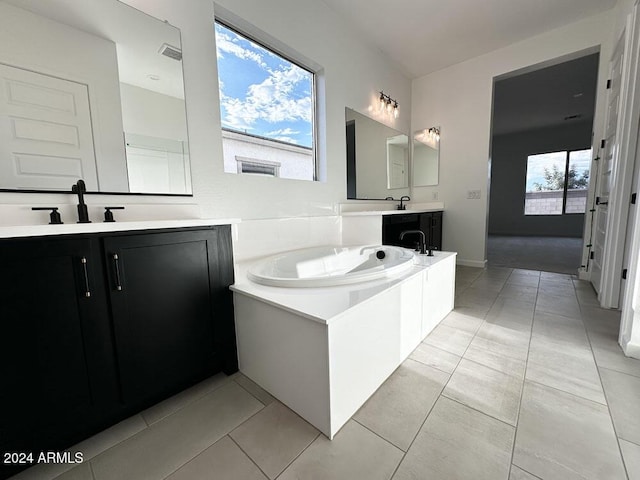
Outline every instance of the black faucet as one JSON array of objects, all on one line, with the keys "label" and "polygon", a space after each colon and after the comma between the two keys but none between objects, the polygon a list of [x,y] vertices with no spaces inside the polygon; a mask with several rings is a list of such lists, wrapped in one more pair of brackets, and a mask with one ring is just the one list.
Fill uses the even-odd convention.
[{"label": "black faucet", "polygon": [[420,249],[420,254],[425,254],[426,252],[426,237],[424,232],[420,230],[408,230],[400,233],[399,239],[402,240],[406,234],[418,234],[421,236]]},{"label": "black faucet", "polygon": [[404,200],[409,201],[411,200],[409,196],[405,195],[400,198],[400,203],[397,207],[398,210],[406,210],[406,205],[403,204]]},{"label": "black faucet", "polygon": [[72,193],[77,194],[79,202],[77,206],[78,214],[78,223],[92,223],[89,219],[87,206],[84,202],[84,195],[86,192],[86,186],[84,180],[78,180],[78,182],[72,186]]}]

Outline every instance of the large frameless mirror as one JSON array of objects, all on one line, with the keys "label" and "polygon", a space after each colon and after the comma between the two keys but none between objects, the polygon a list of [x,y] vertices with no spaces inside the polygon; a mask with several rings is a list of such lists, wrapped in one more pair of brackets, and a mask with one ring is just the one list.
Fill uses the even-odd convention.
[{"label": "large frameless mirror", "polygon": [[431,186],[438,185],[439,177],[439,161],[440,139],[440,127],[432,127],[421,130],[415,132],[413,138],[412,171],[412,186],[416,187],[421,186]]},{"label": "large frameless mirror", "polygon": [[345,108],[346,121],[347,157],[347,198],[351,199],[372,200],[370,199],[383,200],[391,197],[398,199],[404,195],[409,195],[409,151],[410,147],[408,136],[349,108]]},{"label": "large frameless mirror", "polygon": [[69,192],[72,184],[83,178],[89,192],[167,194],[188,195],[192,193],[183,81],[180,30],[116,0],[3,0],[0,7],[0,189],[14,191]]}]

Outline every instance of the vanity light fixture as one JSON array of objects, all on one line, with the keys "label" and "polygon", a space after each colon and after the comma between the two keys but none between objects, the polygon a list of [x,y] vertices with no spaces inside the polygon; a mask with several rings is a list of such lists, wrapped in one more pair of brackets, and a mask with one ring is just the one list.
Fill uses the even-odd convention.
[{"label": "vanity light fixture", "polygon": [[427,132],[429,136],[430,137],[437,142],[439,142],[440,138],[440,133],[439,128],[435,127],[430,127]]},{"label": "vanity light fixture", "polygon": [[399,105],[397,100],[393,99],[388,95],[384,94],[381,90],[379,99],[380,105],[380,111],[382,112],[386,111],[389,115],[393,115],[394,118],[398,118],[399,114]]}]

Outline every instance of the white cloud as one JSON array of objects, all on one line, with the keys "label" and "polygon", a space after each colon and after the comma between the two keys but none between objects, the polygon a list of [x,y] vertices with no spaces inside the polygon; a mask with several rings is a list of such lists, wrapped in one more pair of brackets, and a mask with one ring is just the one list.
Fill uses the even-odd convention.
[{"label": "white cloud", "polygon": [[291,137],[283,136],[277,136],[272,138],[274,138],[274,139],[292,144],[297,144],[298,142],[297,140]]},{"label": "white cloud", "polygon": [[267,65],[264,61],[262,55],[249,49],[244,48],[240,45],[236,43],[232,37],[226,34],[216,31],[216,38],[217,54],[218,58],[224,58],[224,53],[228,53],[242,59],[252,60],[263,68],[267,69]]},{"label": "white cloud", "polygon": [[275,130],[270,132],[266,132],[265,135],[275,136],[280,135],[296,135],[300,133],[300,131],[296,131],[288,127],[287,128]]},{"label": "white cloud", "polygon": [[297,96],[294,90],[299,83],[308,79],[308,73],[293,64],[281,70],[269,71],[269,76],[260,83],[249,86],[245,99],[223,97],[221,100],[226,112],[224,120],[227,125],[233,125],[235,129],[239,125],[251,126],[259,119],[272,123],[288,121],[300,121],[311,122],[312,109],[311,96]]}]

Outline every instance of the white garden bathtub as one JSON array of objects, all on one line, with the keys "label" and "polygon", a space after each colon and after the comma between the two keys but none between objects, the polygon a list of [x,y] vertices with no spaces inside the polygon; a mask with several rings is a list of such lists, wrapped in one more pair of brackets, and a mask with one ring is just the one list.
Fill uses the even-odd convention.
[{"label": "white garden bathtub", "polygon": [[402,248],[390,246],[339,247],[324,246],[288,252],[270,257],[259,262],[248,271],[247,275],[250,280],[263,285],[282,287],[320,287],[350,284],[373,280],[403,272],[410,268],[414,262],[414,255],[412,251]]}]

